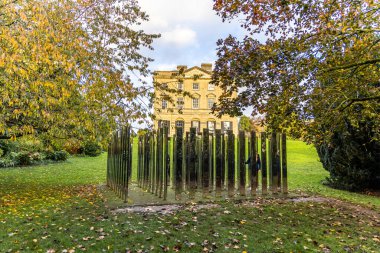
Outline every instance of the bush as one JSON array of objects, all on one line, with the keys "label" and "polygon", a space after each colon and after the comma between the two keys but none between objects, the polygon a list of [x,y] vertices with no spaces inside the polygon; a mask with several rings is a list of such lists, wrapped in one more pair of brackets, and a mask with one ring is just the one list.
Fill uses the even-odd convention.
[{"label": "bush", "polygon": [[2,149],[4,154],[3,154],[4,156],[10,153],[11,152],[19,152],[19,143],[17,141],[7,140],[0,140],[0,149]]},{"label": "bush", "polygon": [[30,136],[24,136],[20,138],[17,139],[17,140],[19,147],[19,151],[36,152],[40,152],[44,150],[44,147],[42,142],[34,136],[32,135],[28,135]]},{"label": "bush", "polygon": [[6,153],[3,151],[4,150],[0,148],[0,157],[1,157]]},{"label": "bush", "polygon": [[20,152],[20,154],[19,152],[15,158],[16,164],[19,165],[23,166],[27,165],[31,165],[32,164],[32,160],[29,153],[27,152]]},{"label": "bush", "polygon": [[30,152],[40,152],[44,149],[43,146],[42,142],[34,136],[23,136],[14,141],[12,140],[0,140],[0,150],[1,148],[4,152],[4,156],[10,153],[11,152],[15,152],[17,153],[21,151]]},{"label": "bush", "polygon": [[83,150],[81,148],[81,144],[79,140],[74,139],[70,139],[66,141],[64,145],[64,150],[68,151],[71,154],[78,154],[83,153]]},{"label": "bush", "polygon": [[63,150],[59,151],[56,151],[55,154],[55,161],[66,161],[68,159],[69,155],[69,153],[67,151]]},{"label": "bush", "polygon": [[14,152],[10,152],[8,155],[8,156],[11,160],[15,160],[18,155],[18,153]]},{"label": "bush", "polygon": [[100,155],[102,151],[101,147],[98,143],[92,142],[86,142],[83,148],[84,154],[90,156],[94,157]]},{"label": "bush", "polygon": [[15,164],[14,161],[10,159],[7,157],[0,159],[0,168],[12,167],[16,165]]},{"label": "bush", "polygon": [[353,126],[347,122],[345,131],[333,133],[332,138],[317,147],[318,154],[325,169],[330,172],[330,177],[327,181],[332,187],[354,191],[360,191],[368,189],[380,189],[380,141],[375,139],[376,129],[377,125],[369,120],[361,122],[358,126]]},{"label": "bush", "polygon": [[31,153],[30,156],[33,161],[40,161],[42,160],[42,156],[41,153],[37,152],[33,152],[35,153]]},{"label": "bush", "polygon": [[46,159],[52,160],[55,161],[66,161],[68,159],[69,155],[69,153],[68,152],[64,150],[59,150],[61,151],[48,152],[46,155]]}]

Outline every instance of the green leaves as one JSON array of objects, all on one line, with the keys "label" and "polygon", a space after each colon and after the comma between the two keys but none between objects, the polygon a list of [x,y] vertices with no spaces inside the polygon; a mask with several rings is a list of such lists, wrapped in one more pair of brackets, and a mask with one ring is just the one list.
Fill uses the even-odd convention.
[{"label": "green leaves", "polygon": [[[344,138],[350,130],[362,138],[359,145],[366,147],[375,143],[372,150],[363,151],[369,156],[360,156],[365,160],[369,160],[373,153],[377,153],[380,137],[380,91],[379,87],[380,73],[380,39],[379,26],[380,5],[378,1],[268,1],[248,1],[227,0],[215,2],[214,8],[223,19],[232,19],[239,15],[249,35],[240,41],[232,36],[218,41],[218,58],[213,75],[213,82],[223,88],[226,95],[230,86],[240,90],[238,97],[231,100],[221,99],[215,111],[220,114],[240,115],[246,107],[253,107],[253,115],[264,115],[268,129],[288,132],[294,137],[319,145],[331,146],[334,141],[334,135],[341,134],[341,138],[336,143],[336,149],[345,150],[342,144],[347,142]],[[366,182],[368,178],[379,178],[379,173],[373,174],[363,163],[352,166],[359,166],[367,176],[362,178],[361,182]],[[346,167],[343,174],[354,175],[347,165],[347,159],[342,159],[341,168]],[[324,167],[330,171],[340,163],[334,158]],[[255,39],[264,32],[267,36],[265,41]],[[360,125],[369,124],[365,131],[360,131]],[[357,152],[350,155],[355,159],[361,155]],[[377,180],[371,187],[379,187]],[[353,176],[354,181],[358,180],[357,176]],[[376,162],[373,167],[378,167]]]},{"label": "green leaves", "polygon": [[0,22],[0,91],[2,95],[0,111],[0,134],[6,137],[16,136],[36,132],[40,133],[45,132],[52,136],[61,138],[74,137],[80,138],[84,136],[103,139],[116,127],[116,119],[121,123],[144,116],[147,112],[134,101],[138,96],[145,96],[146,92],[142,91],[131,83],[130,75],[140,74],[144,76],[150,75],[146,64],[152,60],[139,53],[142,47],[151,48],[151,44],[156,35],[146,34],[138,29],[139,21],[147,19],[146,14],[142,12],[135,1],[102,0],[98,1],[9,1],[1,0],[1,17],[4,22]]},{"label": "green leaves", "polygon": [[[370,83],[376,83],[379,78],[379,18],[379,3],[366,1],[266,1],[246,1],[228,0],[215,2],[214,8],[222,18],[233,18],[239,13],[244,18],[243,25],[251,35],[239,41],[231,36],[218,42],[218,59],[213,76],[214,82],[222,87],[234,86],[243,88],[238,98],[231,101],[223,101],[216,111],[220,113],[236,114],[243,107],[253,106],[253,114],[267,114],[267,122],[270,128],[286,130],[292,129],[310,140],[315,136],[316,125],[323,121],[328,121],[338,127],[343,125],[343,116],[350,115],[352,119],[359,114],[351,107],[343,112],[337,110],[337,104],[357,98],[364,99],[356,102],[371,107],[372,113],[366,110],[360,112],[370,115],[378,114],[379,99],[365,99],[379,96],[379,89],[370,87]],[[255,39],[257,35],[264,32],[268,39],[264,42]],[[330,129],[325,132],[319,132],[320,136],[325,136]],[[311,135],[307,134],[308,129],[313,129]],[[371,117],[378,123],[379,117]]]}]

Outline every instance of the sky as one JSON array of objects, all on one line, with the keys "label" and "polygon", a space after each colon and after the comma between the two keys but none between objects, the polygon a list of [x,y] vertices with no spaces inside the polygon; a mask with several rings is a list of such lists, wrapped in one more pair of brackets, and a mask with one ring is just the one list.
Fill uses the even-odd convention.
[{"label": "sky", "polygon": [[160,33],[162,36],[153,43],[154,51],[148,53],[149,56],[155,60],[150,66],[152,70],[170,70],[175,69],[177,65],[198,66],[202,63],[214,63],[216,59],[216,43],[218,39],[227,37],[230,34],[241,38],[245,35],[237,20],[230,23],[227,22],[223,23],[222,20],[213,9],[213,0],[138,0],[142,10],[146,12],[150,17],[150,21],[143,23],[142,28],[145,32],[152,33]]},{"label": "sky", "polygon": [[[141,9],[149,15],[149,21],[142,24],[139,28],[143,30],[147,33],[152,33],[161,34],[161,37],[155,40],[153,44],[154,50],[152,51],[144,50],[143,54],[150,57],[155,60],[149,66],[152,71],[159,70],[175,70],[177,65],[199,66],[203,63],[212,63],[213,65],[217,58],[216,53],[216,43],[218,39],[224,39],[230,34],[241,39],[245,36],[245,31],[240,27],[239,20],[235,20],[231,22],[223,22],[213,9],[213,0],[138,0]],[[150,84],[152,83],[152,77],[142,78]],[[146,127],[145,123],[141,124],[135,124],[135,127]],[[243,114],[250,115],[250,110],[246,110]],[[148,99],[143,99],[145,105],[148,104]]]}]

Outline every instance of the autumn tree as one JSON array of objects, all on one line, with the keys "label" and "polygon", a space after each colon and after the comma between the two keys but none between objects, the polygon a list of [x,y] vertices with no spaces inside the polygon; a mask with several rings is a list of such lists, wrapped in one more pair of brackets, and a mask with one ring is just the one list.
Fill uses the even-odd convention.
[{"label": "autumn tree", "polygon": [[146,76],[150,74],[147,67],[151,59],[139,53],[143,47],[152,49],[151,44],[156,35],[147,34],[138,29],[140,23],[148,19],[147,15],[141,11],[136,1],[104,0],[75,1],[67,0],[62,1],[28,0],[0,0],[0,138],[8,138],[33,133],[45,134],[57,138],[105,137],[116,127],[117,123],[123,124],[132,120],[145,117],[146,112],[136,99],[146,94],[147,91],[132,83],[131,75]]},{"label": "autumn tree", "polygon": [[247,116],[244,115],[240,117],[239,124],[239,130],[240,130],[248,132],[254,131],[259,132],[261,129],[262,131],[262,123],[260,119],[258,118],[251,118]]},{"label": "autumn tree", "polygon": [[249,131],[252,131],[252,126],[250,120],[250,118],[244,115],[240,117],[239,124],[239,130],[251,132]]},{"label": "autumn tree", "polygon": [[[312,1],[308,0],[277,0],[267,1],[245,0],[215,0],[214,8],[224,21],[236,18],[242,19],[242,26],[247,30],[247,36],[241,41],[232,36],[218,42],[218,59],[214,70],[213,81],[224,89],[225,96],[222,96],[215,111],[220,114],[240,114],[243,108],[252,105],[254,114],[264,114],[269,128],[278,131],[289,131],[293,136],[302,137],[315,144],[324,167],[330,171],[330,182],[338,187],[355,190],[366,188],[375,188],[380,186],[380,155],[380,89],[380,25],[380,5],[378,1],[368,0],[357,1],[339,0]],[[227,99],[228,95],[239,90],[239,96],[235,99]],[[264,42],[256,39],[258,34],[267,35]]]}]

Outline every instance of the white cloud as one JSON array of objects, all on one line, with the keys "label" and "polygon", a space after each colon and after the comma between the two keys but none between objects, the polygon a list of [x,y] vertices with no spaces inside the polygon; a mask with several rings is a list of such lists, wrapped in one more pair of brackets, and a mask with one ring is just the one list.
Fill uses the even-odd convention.
[{"label": "white cloud", "polygon": [[179,47],[185,47],[187,46],[196,44],[196,39],[197,35],[195,31],[189,28],[185,28],[180,26],[176,26],[174,29],[161,33],[161,37],[158,42],[161,43],[168,44],[172,46]]},{"label": "white cloud", "polygon": [[[177,65],[198,66],[202,63],[206,62],[213,63],[217,59],[216,52],[216,41],[221,38],[224,38],[230,34],[242,38],[245,31],[241,28],[238,20],[223,23],[222,20],[213,9],[213,0],[138,0],[141,9],[149,15],[149,22],[144,22],[137,29],[141,29],[148,33],[161,33],[161,38],[155,40],[153,44],[154,51],[145,50],[143,53],[154,59],[149,66],[151,70],[175,70]],[[142,78],[150,84],[152,81],[152,77]]]},{"label": "white cloud", "polygon": [[213,9],[213,0],[138,0],[142,10],[146,12],[150,17],[148,22],[144,22],[138,29],[142,29],[148,33],[157,33],[161,34],[161,38],[155,40],[153,44],[154,51],[148,51],[147,55],[156,60],[150,64],[151,69],[156,70],[174,69],[175,65],[186,65],[190,66],[199,65],[203,62],[213,62],[217,59],[216,52],[216,41],[221,38],[224,38],[231,34],[241,38],[244,33],[237,20],[223,23],[222,20]]}]

